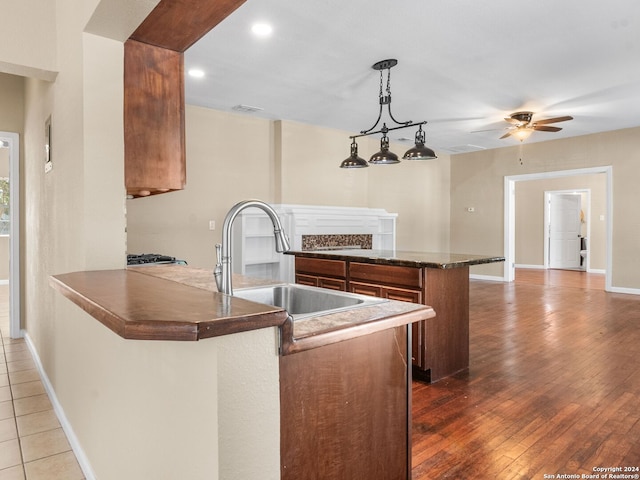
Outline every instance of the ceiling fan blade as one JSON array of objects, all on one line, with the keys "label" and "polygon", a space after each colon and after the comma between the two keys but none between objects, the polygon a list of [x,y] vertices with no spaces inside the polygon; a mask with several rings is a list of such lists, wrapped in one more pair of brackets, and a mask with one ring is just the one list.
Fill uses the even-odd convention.
[{"label": "ceiling fan blade", "polygon": [[566,121],[571,120],[574,118],[571,116],[563,116],[561,117],[557,117],[540,120],[536,120],[533,125],[545,125],[545,124],[562,122]]},{"label": "ceiling fan blade", "polygon": [[510,131],[503,135],[504,136],[499,137],[499,139],[503,139],[508,137],[512,135],[513,131]]},{"label": "ceiling fan blade", "polygon": [[556,132],[561,130],[563,129],[559,127],[540,125],[534,125],[533,128],[534,130],[539,131]]}]

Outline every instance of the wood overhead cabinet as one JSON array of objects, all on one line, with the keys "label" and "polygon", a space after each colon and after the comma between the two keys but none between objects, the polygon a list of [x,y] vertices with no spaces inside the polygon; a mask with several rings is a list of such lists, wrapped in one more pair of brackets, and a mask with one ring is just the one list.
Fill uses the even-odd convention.
[{"label": "wood overhead cabinet", "polygon": [[125,87],[124,100],[125,184],[128,196],[141,197],[183,189],[186,182],[186,161],[184,131],[184,90],[183,53],[177,52],[129,39],[125,43],[124,54]]},{"label": "wood overhead cabinet", "polygon": [[124,44],[124,129],[125,187],[129,197],[141,197],[183,189],[186,183],[184,68],[184,51],[241,5],[246,0],[161,0],[142,23]]},{"label": "wood overhead cabinet", "polygon": [[503,257],[490,257],[450,254],[361,250],[346,250],[326,252],[305,251],[290,253],[296,256],[296,282],[320,287],[340,289],[351,292],[432,306],[436,313],[435,317],[411,325],[413,376],[418,379],[433,382],[469,368],[469,265],[504,261]]}]

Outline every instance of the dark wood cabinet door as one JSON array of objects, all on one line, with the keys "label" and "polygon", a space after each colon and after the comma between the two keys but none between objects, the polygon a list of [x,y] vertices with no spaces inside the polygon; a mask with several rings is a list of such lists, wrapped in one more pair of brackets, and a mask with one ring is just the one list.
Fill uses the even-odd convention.
[{"label": "dark wood cabinet door", "polygon": [[411,443],[410,372],[407,367],[407,327],[401,326],[318,348],[280,357],[280,403],[283,414],[281,422],[281,480],[406,480],[411,478]]}]

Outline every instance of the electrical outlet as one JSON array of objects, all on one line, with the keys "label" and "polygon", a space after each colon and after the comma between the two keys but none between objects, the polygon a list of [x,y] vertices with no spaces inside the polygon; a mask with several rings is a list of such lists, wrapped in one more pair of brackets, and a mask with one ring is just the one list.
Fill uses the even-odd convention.
[{"label": "electrical outlet", "polygon": [[209,229],[210,231],[214,231],[216,226],[216,224],[215,220],[210,220],[209,223]]}]

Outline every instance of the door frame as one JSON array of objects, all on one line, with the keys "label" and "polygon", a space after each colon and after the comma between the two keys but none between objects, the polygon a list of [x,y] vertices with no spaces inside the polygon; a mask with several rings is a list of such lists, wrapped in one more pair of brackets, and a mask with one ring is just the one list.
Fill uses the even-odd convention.
[{"label": "door frame", "polygon": [[[581,208],[584,213],[587,225],[586,239],[591,238],[591,220],[590,216],[591,212],[591,189],[581,188],[580,189],[568,190],[561,190],[545,191],[544,200],[544,268],[546,269],[550,268],[550,256],[551,252],[550,245],[550,226],[552,219],[550,212],[550,207],[551,197],[557,195],[569,194],[574,195],[586,193],[586,205],[581,204]],[[589,252],[587,248],[587,253],[585,259],[585,272],[590,270]]]},{"label": "door frame", "polygon": [[611,281],[612,277],[612,241],[613,207],[612,202],[613,166],[601,166],[569,170],[555,171],[508,176],[504,177],[504,261],[503,280],[511,283],[515,278],[515,183],[519,181],[537,180],[594,174],[605,174],[606,188],[606,216],[605,220],[606,238],[606,248],[605,291],[612,291]]},{"label": "door frame", "polygon": [[20,266],[20,177],[19,173],[20,169],[20,139],[18,133],[0,131],[0,139],[7,141],[9,144],[9,171],[10,193],[10,224],[9,233],[10,237],[9,246],[10,251],[9,258],[9,300],[10,338],[20,338],[24,335],[21,326],[21,306],[20,287],[21,283]]}]

